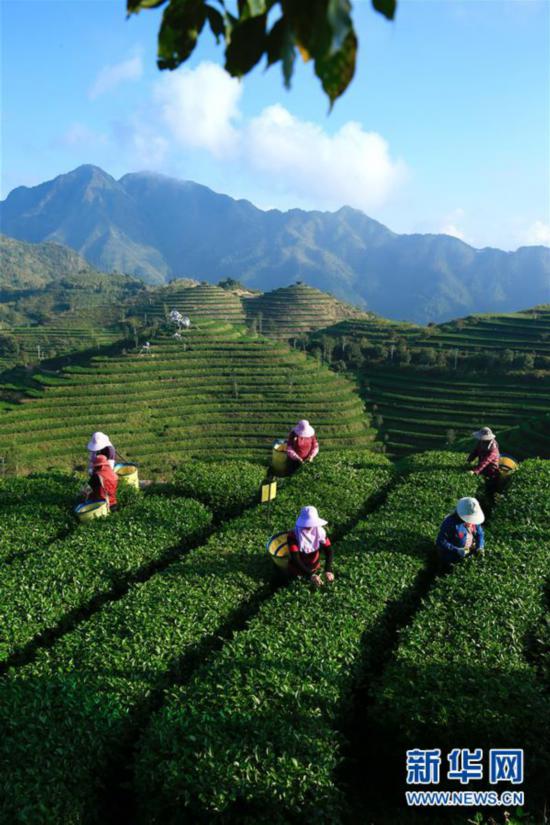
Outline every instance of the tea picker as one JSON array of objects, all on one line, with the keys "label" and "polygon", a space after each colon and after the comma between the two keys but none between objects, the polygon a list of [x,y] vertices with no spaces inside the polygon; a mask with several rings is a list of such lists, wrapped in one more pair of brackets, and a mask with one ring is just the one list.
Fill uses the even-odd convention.
[{"label": "tea picker", "polygon": [[489,427],[483,427],[471,435],[478,441],[466,460],[468,465],[477,459],[478,463],[476,467],[470,471],[471,474],[480,475],[494,483],[498,480],[500,453],[499,448],[495,435]]},{"label": "tea picker", "polygon": [[494,492],[502,487],[510,476],[519,467],[512,457],[501,455],[498,443],[495,435],[489,427],[483,427],[472,434],[477,443],[467,459],[468,465],[476,459],[478,459],[477,467],[468,471],[474,475],[484,476],[488,493]]},{"label": "tea picker", "polygon": [[266,548],[280,575],[286,582],[299,577],[312,583],[316,588],[324,585],[321,576],[321,556],[325,556],[325,581],[331,584],[334,580],[334,574],[332,570],[333,550],[329,539],[324,528],[327,522],[319,516],[316,507],[310,505],[302,508],[296,522],[293,530],[277,533],[268,540]]},{"label": "tea picker", "polygon": [[81,521],[87,521],[94,518],[107,516],[111,512],[115,512],[118,507],[117,496],[118,476],[114,471],[105,455],[99,454],[93,461],[93,471],[88,482],[88,492],[86,501],[75,508],[75,513]]},{"label": "tea picker", "polygon": [[272,459],[272,466],[277,475],[288,475],[293,473],[306,462],[313,462],[319,451],[319,446],[315,431],[307,419],[301,419],[290,432],[286,440],[278,440],[273,444]]},{"label": "tea picker", "polygon": [[319,451],[319,446],[314,428],[311,425],[307,419],[301,419],[290,432],[287,438],[287,459],[289,472],[292,473],[304,463],[313,461]]},{"label": "tea picker", "polygon": [[479,502],[474,497],[464,497],[458,501],[454,512],[447,515],[442,523],[436,541],[439,562],[443,570],[447,571],[451,569],[454,563],[462,560],[472,554],[481,553],[484,549],[484,532],[482,526],[485,516]]},{"label": "tea picker", "polygon": [[114,471],[120,480],[129,485],[139,490],[138,465],[125,459],[115,448],[109,438],[105,433],[98,431],[93,434],[87,445],[89,453],[88,472],[92,474],[95,460],[100,455],[105,456],[109,465]]},{"label": "tea picker", "polygon": [[114,469],[117,453],[109,437],[101,431],[98,431],[93,433],[86,447],[89,452],[88,469],[88,473],[92,473],[95,460],[99,455],[105,456],[111,468]]}]

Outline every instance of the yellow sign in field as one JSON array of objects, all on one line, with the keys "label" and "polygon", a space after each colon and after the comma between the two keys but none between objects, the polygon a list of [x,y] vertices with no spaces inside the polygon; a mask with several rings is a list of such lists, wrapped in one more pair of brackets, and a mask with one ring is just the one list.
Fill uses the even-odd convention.
[{"label": "yellow sign in field", "polygon": [[277,481],[271,481],[261,485],[261,503],[267,503],[275,499],[277,494]]}]

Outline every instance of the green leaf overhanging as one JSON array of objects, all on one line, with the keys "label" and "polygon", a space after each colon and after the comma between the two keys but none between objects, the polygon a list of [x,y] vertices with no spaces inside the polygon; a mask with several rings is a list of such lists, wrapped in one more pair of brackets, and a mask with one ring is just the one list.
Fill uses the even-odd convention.
[{"label": "green leaf overhanging", "polygon": [[174,69],[187,59],[195,48],[198,38],[206,19],[206,9],[203,0],[173,0],[165,10],[159,34],[158,47],[158,66],[162,69]]}]

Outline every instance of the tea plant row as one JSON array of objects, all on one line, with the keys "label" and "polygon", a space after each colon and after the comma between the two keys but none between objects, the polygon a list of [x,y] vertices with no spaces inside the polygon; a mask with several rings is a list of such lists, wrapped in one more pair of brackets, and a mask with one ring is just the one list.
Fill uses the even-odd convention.
[{"label": "tea plant row", "polygon": [[4,571],[0,579],[0,661],[4,660],[48,629],[54,628],[65,616],[86,606],[92,599],[110,591],[144,566],[161,559],[171,550],[176,553],[203,536],[211,522],[211,514],[200,502],[184,499],[167,499],[158,495],[135,501],[106,520],[100,519],[81,525],[65,538],[55,541],[13,561]]},{"label": "tea plant row", "polygon": [[435,742],[442,751],[456,747],[524,747],[527,773],[532,788],[543,786],[550,764],[548,740],[544,733],[550,726],[550,700],[539,681],[529,642],[545,616],[545,587],[550,571],[550,467],[547,461],[527,460],[512,479],[508,493],[498,501],[488,527],[486,556],[474,565],[461,565],[452,575],[439,579],[403,637],[395,656],[375,692],[376,701],[371,714],[373,729],[393,753]]},{"label": "tea plant row", "polygon": [[343,755],[344,739],[339,731],[362,669],[375,661],[391,638],[388,605],[397,604],[405,610],[430,559],[439,524],[461,495],[476,493],[477,480],[464,474],[457,455],[431,453],[408,467],[411,471],[389,494],[384,505],[363,520],[335,545],[336,583],[314,594],[300,582],[279,592],[261,608],[253,620],[199,670],[188,685],[173,688],[163,709],[155,715],[142,741],[137,763],[135,791],[146,822],[173,824],[186,817],[195,822],[224,821],[238,824],[241,813],[258,822],[266,809],[273,823],[300,821],[338,823],[343,812],[343,800],[334,775]]},{"label": "tea plant row", "polygon": [[391,477],[390,466],[384,458],[355,455],[332,457],[323,456],[288,481],[273,506],[273,529],[267,525],[265,511],[259,506],[227,523],[200,548],[192,550],[181,560],[142,584],[132,587],[125,596],[105,607],[56,642],[50,650],[40,650],[31,664],[11,670],[0,683],[0,754],[7,766],[0,779],[0,791],[4,795],[6,815],[14,822],[32,821],[36,825],[53,822],[76,823],[86,820],[97,809],[98,795],[108,772],[108,761],[122,758],[124,745],[152,693],[166,685],[178,662],[185,669],[186,656],[199,655],[212,645],[226,623],[232,624],[239,611],[254,605],[254,600],[269,595],[272,563],[265,557],[264,545],[270,530],[290,529],[303,503],[314,503],[329,516],[334,529],[342,530],[360,514],[366,500]]},{"label": "tea plant row", "polygon": [[50,474],[26,479],[8,478],[0,482],[0,562],[14,559],[18,556],[44,548],[61,533],[70,531],[75,523],[70,509],[77,491],[77,481],[64,476],[58,476]]}]

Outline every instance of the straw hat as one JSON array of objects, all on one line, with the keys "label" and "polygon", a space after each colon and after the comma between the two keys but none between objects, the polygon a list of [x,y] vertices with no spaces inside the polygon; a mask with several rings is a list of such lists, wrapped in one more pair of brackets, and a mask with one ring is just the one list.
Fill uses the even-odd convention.
[{"label": "straw hat", "polygon": [[328,522],[320,518],[316,507],[312,506],[306,506],[301,509],[300,514],[296,522],[296,526],[300,528],[320,527],[326,525]]},{"label": "straw hat", "polygon": [[482,427],[481,429],[473,433],[473,437],[479,440],[491,440],[495,439],[495,435],[489,427]]},{"label": "straw hat", "polygon": [[297,436],[302,437],[311,437],[315,435],[315,431],[314,429],[307,420],[303,419],[304,420],[300,420],[294,428],[294,432]]},{"label": "straw hat", "polygon": [[87,448],[89,451],[96,452],[107,447],[111,447],[113,446],[108,436],[102,432],[98,432],[93,433],[93,434],[88,444],[87,443]]},{"label": "straw hat", "polygon": [[483,523],[485,519],[485,517],[481,507],[477,499],[470,497],[463,497],[457,503],[456,508],[456,512],[464,522],[472,524],[479,525]]}]

